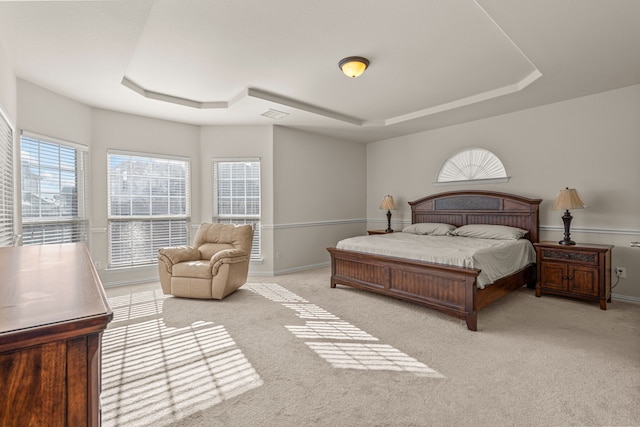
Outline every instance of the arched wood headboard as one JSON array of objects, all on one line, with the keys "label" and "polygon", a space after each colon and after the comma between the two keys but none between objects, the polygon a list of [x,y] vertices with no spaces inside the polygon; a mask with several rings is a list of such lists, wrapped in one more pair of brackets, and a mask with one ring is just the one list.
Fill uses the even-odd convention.
[{"label": "arched wood headboard", "polygon": [[423,223],[430,222],[451,224],[457,226],[472,224],[483,224],[504,225],[524,229],[530,231],[525,237],[533,243],[539,242],[539,206],[542,199],[530,199],[520,196],[499,192],[466,190],[447,192],[431,195],[409,203],[412,213],[412,223]]}]

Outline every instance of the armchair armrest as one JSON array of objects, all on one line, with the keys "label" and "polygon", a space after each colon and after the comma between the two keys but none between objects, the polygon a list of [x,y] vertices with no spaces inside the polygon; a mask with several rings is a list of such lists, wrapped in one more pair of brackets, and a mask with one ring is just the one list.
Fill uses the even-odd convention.
[{"label": "armchair armrest", "polygon": [[219,269],[222,264],[232,264],[244,262],[248,262],[250,257],[248,253],[241,249],[232,248],[234,249],[225,249],[216,253],[211,257],[210,262],[210,267],[212,268],[212,272],[213,276],[217,275]]},{"label": "armchair armrest", "polygon": [[162,261],[166,266],[168,271],[170,272],[173,265],[181,262],[197,260],[200,259],[200,252],[198,249],[188,246],[180,246],[176,247],[162,248],[158,250],[158,260]]}]

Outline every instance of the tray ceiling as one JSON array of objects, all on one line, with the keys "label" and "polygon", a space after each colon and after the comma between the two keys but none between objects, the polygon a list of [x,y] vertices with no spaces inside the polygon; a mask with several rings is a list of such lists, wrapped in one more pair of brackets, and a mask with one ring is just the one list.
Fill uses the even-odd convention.
[{"label": "tray ceiling", "polygon": [[[205,0],[136,0],[132,1],[0,2],[0,41],[17,77],[91,106],[200,125],[277,124],[362,142],[373,141],[640,83],[639,29],[634,20],[640,13],[640,2],[629,0],[534,1],[520,0],[439,1],[407,0],[392,2],[381,0],[323,1],[271,0],[217,1]],[[372,64],[360,78],[347,79],[337,67],[339,59],[353,55],[365,56]],[[271,108],[288,114],[277,121],[262,115]]]}]

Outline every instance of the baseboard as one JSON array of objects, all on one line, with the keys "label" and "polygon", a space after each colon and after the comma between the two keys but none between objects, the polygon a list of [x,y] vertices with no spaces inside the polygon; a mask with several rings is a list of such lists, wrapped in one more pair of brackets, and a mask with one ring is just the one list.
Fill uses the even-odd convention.
[{"label": "baseboard", "polygon": [[313,227],[324,226],[331,226],[349,224],[366,224],[367,220],[366,218],[355,218],[357,219],[334,220],[309,222],[293,223],[269,224],[261,224],[261,228],[264,230],[273,230],[295,228]]},{"label": "baseboard", "polygon": [[310,270],[326,267],[330,266],[330,262],[307,265],[288,269],[274,270],[273,275],[275,276],[293,273]]},{"label": "baseboard", "polygon": [[103,288],[113,288],[121,286],[133,285],[150,283],[159,282],[159,278],[157,276],[155,277],[146,278],[133,281],[129,280],[125,281],[103,282]]},{"label": "baseboard", "polygon": [[612,299],[621,300],[638,303],[640,303],[640,297],[631,296],[619,294],[613,294],[611,295]]},{"label": "baseboard", "polygon": [[[321,263],[301,266],[288,269],[275,270],[272,272],[257,272],[255,273],[249,272],[249,277],[254,276],[275,276],[293,273],[327,267],[331,264],[328,262]],[[159,282],[159,278],[156,276],[154,277],[144,278],[133,281],[129,280],[123,281],[102,282],[105,288],[113,288],[121,286]]]}]

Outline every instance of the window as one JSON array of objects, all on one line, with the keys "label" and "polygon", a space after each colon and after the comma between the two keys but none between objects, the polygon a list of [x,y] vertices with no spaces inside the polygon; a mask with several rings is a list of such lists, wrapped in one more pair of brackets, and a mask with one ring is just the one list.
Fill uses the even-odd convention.
[{"label": "window", "polygon": [[480,148],[470,148],[455,154],[447,159],[440,169],[437,179],[437,183],[454,183],[462,181],[474,181],[485,182],[488,180],[495,182],[506,182],[508,179],[505,168],[499,158],[494,154],[487,150]]},{"label": "window", "polygon": [[13,166],[13,130],[4,116],[0,111],[0,248],[14,245],[14,205],[13,201],[14,193]]},{"label": "window", "polygon": [[251,260],[261,260],[260,217],[261,208],[260,181],[260,159],[245,159],[229,160],[213,159],[213,217],[212,222],[217,223],[252,224],[254,232]]},{"label": "window", "polygon": [[88,232],[87,171],[88,148],[84,146],[47,137],[43,137],[23,132],[20,139],[21,146],[22,232],[22,245],[38,245],[87,241]]},{"label": "window", "polygon": [[108,151],[108,209],[109,267],[128,267],[153,264],[157,263],[157,252],[159,248],[173,246],[185,245],[189,244],[188,225],[190,218],[190,162],[186,159],[132,154],[123,152]]}]

